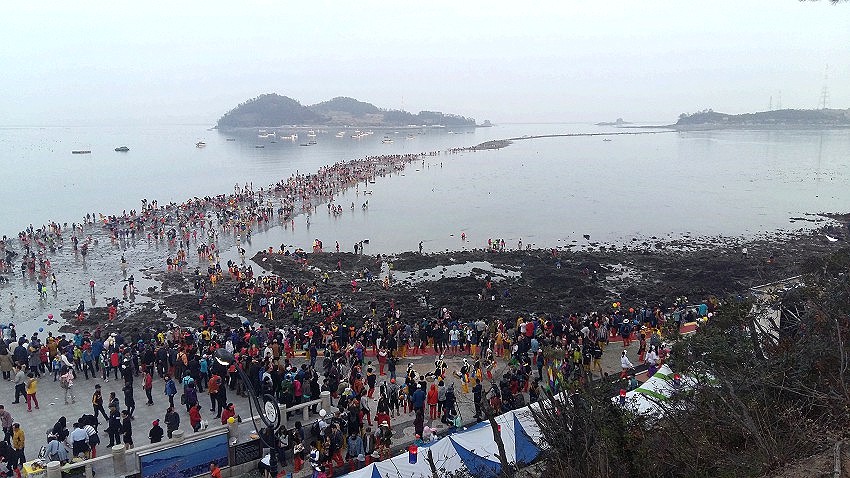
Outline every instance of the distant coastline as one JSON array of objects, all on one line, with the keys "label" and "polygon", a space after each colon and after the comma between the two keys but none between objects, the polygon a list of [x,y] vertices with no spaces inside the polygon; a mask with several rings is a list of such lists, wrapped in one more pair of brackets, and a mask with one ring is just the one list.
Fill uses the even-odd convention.
[{"label": "distant coastline", "polygon": [[668,126],[679,130],[744,129],[841,129],[850,128],[850,109],[785,109],[733,115],[707,109],[696,113],[682,113],[675,124]]}]

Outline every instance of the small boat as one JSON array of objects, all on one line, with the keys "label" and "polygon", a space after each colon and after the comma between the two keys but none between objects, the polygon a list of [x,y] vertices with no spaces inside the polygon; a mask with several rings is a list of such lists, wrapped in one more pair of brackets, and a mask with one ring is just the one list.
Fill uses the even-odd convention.
[{"label": "small boat", "polygon": [[114,151],[119,152],[127,152],[129,151],[129,147],[125,146],[116,147]]},{"label": "small boat", "polygon": [[310,146],[310,144],[308,143],[301,143],[300,146]]},{"label": "small boat", "polygon": [[316,134],[314,130],[310,130],[307,132],[307,136],[310,137],[316,137]]},{"label": "small boat", "polygon": [[198,148],[204,148],[206,145],[206,143],[202,141],[198,141],[195,146]]},{"label": "small boat", "polygon": [[264,145],[255,145],[255,148],[259,148],[260,149],[264,148]]},{"label": "small boat", "polygon": [[341,132],[343,131],[339,132],[336,135],[337,138],[343,138],[345,136],[345,132]]},{"label": "small boat", "polygon": [[91,150],[72,150],[72,154],[90,154],[91,152]]},{"label": "small boat", "polygon": [[234,138],[226,138],[226,141],[236,141],[236,139]]},{"label": "small boat", "polygon": [[604,140],[603,138],[603,142],[610,142],[613,140],[609,138],[605,138]]},{"label": "small boat", "polygon": [[316,145],[317,143],[317,141],[313,140],[311,140],[306,144],[311,145]]},{"label": "small boat", "polygon": [[390,144],[393,143],[393,139],[388,137],[384,137],[384,139],[382,139],[382,143],[386,144]]}]

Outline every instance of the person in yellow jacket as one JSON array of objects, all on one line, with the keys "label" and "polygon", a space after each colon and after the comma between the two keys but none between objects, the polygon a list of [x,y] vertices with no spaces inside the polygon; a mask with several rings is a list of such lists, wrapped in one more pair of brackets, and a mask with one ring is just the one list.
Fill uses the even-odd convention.
[{"label": "person in yellow jacket", "polygon": [[35,402],[35,408],[39,410],[39,405],[38,401],[36,397],[38,380],[37,380],[32,372],[30,372],[27,377],[26,384],[26,400],[28,409],[28,413],[32,411],[32,403]]},{"label": "person in yellow jacket", "polygon": [[14,451],[14,456],[10,458],[9,467],[13,469],[21,467],[26,460],[24,455],[25,437],[24,431],[17,422],[12,425],[13,430],[11,440],[12,447]]}]

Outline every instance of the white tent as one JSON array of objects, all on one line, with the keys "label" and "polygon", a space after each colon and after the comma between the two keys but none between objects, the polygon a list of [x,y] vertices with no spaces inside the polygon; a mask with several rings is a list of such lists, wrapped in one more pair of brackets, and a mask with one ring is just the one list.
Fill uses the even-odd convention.
[{"label": "white tent", "polygon": [[[464,468],[470,471],[476,476],[484,478],[497,475],[500,467],[497,448],[489,422],[482,422],[465,431],[455,433],[429,445],[419,447],[417,463],[410,465],[407,451],[390,459],[375,463],[345,476],[352,478],[431,478],[432,473],[426,457],[430,449],[437,471],[451,472]],[[517,460],[528,463],[534,460],[539,452],[538,440],[541,433],[527,407],[495,417],[500,430],[508,461],[514,464]]]},{"label": "white tent", "polygon": [[[635,413],[641,414],[660,415],[662,412],[659,402],[667,401],[677,390],[673,383],[674,375],[672,371],[668,365],[664,364],[659,369],[653,376],[648,379],[636,389],[626,393],[625,400],[625,407]],[[696,382],[692,378],[684,377],[680,377],[681,383],[680,389],[686,389],[693,388]],[[620,404],[620,396],[616,396],[611,399],[616,404]]]}]

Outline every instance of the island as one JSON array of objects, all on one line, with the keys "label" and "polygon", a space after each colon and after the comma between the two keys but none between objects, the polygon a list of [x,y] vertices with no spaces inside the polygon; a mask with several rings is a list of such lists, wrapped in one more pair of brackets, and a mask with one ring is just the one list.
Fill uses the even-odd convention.
[{"label": "island", "polygon": [[845,128],[850,127],[850,109],[785,109],[733,115],[707,109],[694,113],[682,113],[676,124],[667,126],[682,130],[707,129],[788,128]]},{"label": "island", "polygon": [[459,115],[433,111],[421,111],[415,114],[406,111],[380,108],[372,104],[348,97],[337,97],[330,100],[307,106],[294,99],[274,93],[268,93],[245,101],[223,115],[218,121],[216,127],[221,130],[244,128],[275,128],[285,126],[300,126],[305,127],[318,126],[387,127],[399,128],[406,127],[477,127],[475,119]]},{"label": "island", "polygon": [[617,120],[613,122],[603,122],[595,123],[596,126],[618,126],[629,125],[633,123],[625,121],[621,118],[617,118]]}]

